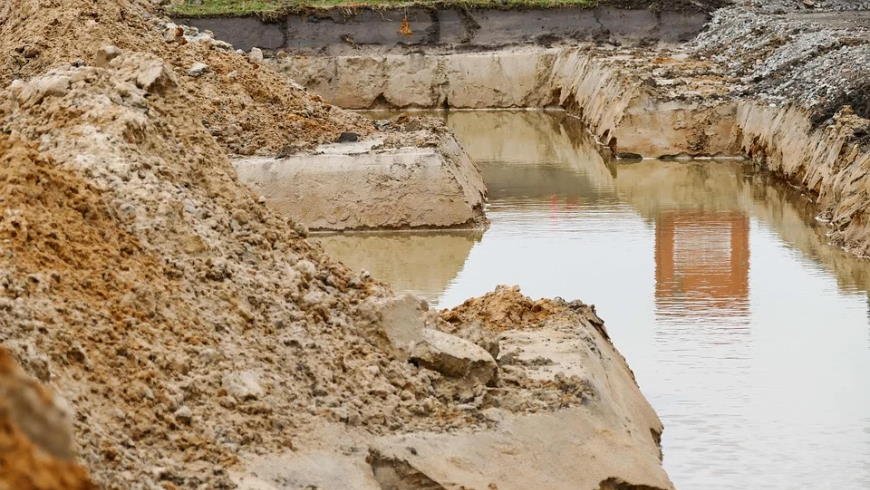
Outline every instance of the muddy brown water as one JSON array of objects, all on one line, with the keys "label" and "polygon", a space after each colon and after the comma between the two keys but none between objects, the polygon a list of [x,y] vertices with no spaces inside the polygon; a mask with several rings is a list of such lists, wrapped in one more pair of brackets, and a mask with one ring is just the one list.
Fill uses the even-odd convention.
[{"label": "muddy brown water", "polygon": [[439,307],[450,307],[502,284],[519,284],[528,296],[576,298],[596,305],[614,341],[634,370],[641,388],[665,423],[663,446],[665,468],[679,489],[793,488],[870,488],[870,294],[870,261],[861,261],[827,245],[810,203],[797,192],[736,161],[604,163],[575,121],[560,113],[493,111],[443,114],[481,170],[489,187],[491,227],[484,232],[366,233],[315,237],[327,251],[354,267],[366,269],[400,290],[417,293]]}]

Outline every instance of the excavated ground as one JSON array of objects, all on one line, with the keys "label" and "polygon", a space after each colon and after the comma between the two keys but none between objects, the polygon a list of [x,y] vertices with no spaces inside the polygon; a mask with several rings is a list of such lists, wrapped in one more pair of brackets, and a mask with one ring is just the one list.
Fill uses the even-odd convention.
[{"label": "excavated ground", "polygon": [[[474,303],[444,320],[416,298],[399,298],[367,273],[348,270],[305,240],[306,228],[275,213],[238,180],[230,155],[294,155],[334,141],[343,133],[382,138],[386,147],[405,145],[407,136],[427,128],[377,124],[319,101],[266,67],[206,35],[170,25],[151,1],[13,0],[0,6],[0,311],[0,342],[28,373],[52,388],[72,409],[76,450],[97,485],[107,488],[225,488],[249,484],[277,488],[356,478],[373,488],[412,482],[475,487],[524,485],[528,478],[552,482],[554,487],[634,485],[671,488],[662,468],[657,440],[662,428],[593,310],[580,302],[547,301],[546,315],[500,322],[498,330],[555,332],[576,347],[568,359],[551,363],[544,372],[521,351],[530,341],[491,330],[491,313],[475,320]],[[74,464],[44,462],[48,475],[36,488],[89,487],[88,479]],[[42,459],[0,412],[10,444],[0,446],[0,462]],[[500,289],[488,300],[507,312],[536,307],[515,290]],[[439,455],[453,447],[505,448],[480,458],[480,451],[446,463]],[[533,467],[515,464],[530,459],[515,432],[530,438],[529,450],[548,455]],[[293,462],[272,475],[256,469],[274,459]],[[352,456],[350,467],[332,473],[321,463]],[[548,445],[537,436],[549,429],[562,445]],[[421,450],[409,453],[402,437],[414,437]],[[563,414],[578,431],[564,435]],[[15,489],[32,484],[13,480]]]},{"label": "excavated ground", "polygon": [[[660,36],[658,44],[640,43],[617,30],[594,42],[512,46],[465,52],[456,45],[423,51],[406,46],[395,53],[365,46],[336,56],[310,56],[302,51],[274,57],[272,63],[287,75],[332,102],[349,108],[471,108],[561,107],[583,120],[608,154],[617,157],[682,157],[742,155],[806,191],[818,204],[820,219],[831,222],[830,241],[858,255],[870,256],[867,177],[870,162],[870,18],[866,3],[841,1],[811,2],[776,2],[750,2],[716,11],[702,32],[687,44],[670,44],[668,36]],[[662,32],[679,27],[662,23],[659,28]]]},{"label": "excavated ground", "polygon": [[[23,367],[72,406],[76,450],[97,484],[107,488],[337,486],[353,480],[360,489],[399,486],[531,487],[544,482],[551,488],[671,488],[661,466],[658,441],[662,428],[593,309],[579,302],[533,301],[507,287],[446,313],[432,312],[415,298],[399,298],[367,273],[348,270],[305,240],[306,228],[272,210],[239,181],[230,156],[279,157],[316,154],[347,133],[364,140],[380,138],[384,149],[395,149],[439,133],[425,123],[381,125],[327,104],[260,62],[203,33],[168,23],[154,1],[11,0],[0,7],[0,341]],[[533,47],[548,65],[545,78],[532,78],[525,93],[503,95],[512,107],[524,100],[560,104],[582,119],[611,153],[706,154],[741,151],[811,192],[834,227],[833,240],[859,254],[868,255],[867,182],[867,29],[861,13],[850,18],[800,13],[783,0],[784,14],[740,8],[718,11],[710,28],[686,47]],[[63,488],[91,485],[68,451],[47,455],[38,433],[0,407],[5,438],[0,460],[31,463],[48,472],[40,482],[14,481],[16,487]],[[663,142],[650,135],[631,139],[636,129],[654,123],[674,130]],[[553,341],[573,348],[541,361]],[[3,367],[0,382],[20,376]],[[521,62],[527,48],[512,47]]]},{"label": "excavated ground", "polygon": [[455,3],[409,4],[398,7],[361,5],[291,10],[287,13],[271,13],[266,18],[221,16],[177,19],[180,23],[213,31],[217,37],[245,50],[257,47],[276,54],[289,51],[295,54],[314,55],[348,55],[363,50],[368,53],[402,52],[408,50],[429,50],[444,47],[454,50],[477,51],[530,43],[546,45],[562,41],[606,40],[614,36],[635,41],[684,41],[693,37],[709,19],[709,12],[728,3],[721,0],[686,1],[669,2],[648,0],[601,0],[589,6],[559,6],[549,7],[516,5],[490,6],[486,7]]}]

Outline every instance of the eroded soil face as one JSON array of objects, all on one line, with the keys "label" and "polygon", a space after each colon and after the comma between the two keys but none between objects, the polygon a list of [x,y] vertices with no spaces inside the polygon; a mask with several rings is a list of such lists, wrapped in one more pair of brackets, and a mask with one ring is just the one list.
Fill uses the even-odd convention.
[{"label": "eroded soil face", "polygon": [[[439,50],[412,58],[375,52],[367,56],[365,47],[347,56],[277,58],[275,65],[327,99],[356,108],[373,107],[412,108],[422,107],[499,108],[560,106],[581,119],[600,142],[602,153],[619,158],[743,155],[805,191],[818,205],[820,219],[830,223],[832,243],[862,257],[870,255],[865,178],[868,172],[870,133],[867,81],[870,75],[870,18],[860,2],[752,2],[717,10],[707,28],[686,45],[638,46],[630,41],[618,46],[599,42],[580,45],[524,46],[471,52]],[[326,80],[317,75],[325,70],[335,74]]]}]

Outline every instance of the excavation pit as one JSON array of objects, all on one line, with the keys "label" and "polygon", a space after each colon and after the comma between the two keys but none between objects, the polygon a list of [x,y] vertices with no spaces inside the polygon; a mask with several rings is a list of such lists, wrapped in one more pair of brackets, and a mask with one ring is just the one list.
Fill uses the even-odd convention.
[{"label": "excavation pit", "polygon": [[[629,163],[606,161],[580,122],[564,113],[524,111],[468,111],[440,113],[480,169],[490,194],[487,213],[492,225],[484,232],[379,233],[320,235],[314,237],[331,256],[390,281],[398,291],[419,294],[438,307],[452,307],[501,283],[517,283],[533,297],[588,298],[606,320],[611,338],[628,360],[643,391],[662,418],[664,466],[677,488],[734,488],[759,486],[755,476],[762,473],[772,482],[801,480],[809,486],[825,486],[833,479],[845,487],[869,484],[860,469],[870,456],[866,415],[870,400],[862,390],[848,390],[870,366],[867,314],[870,301],[870,263],[828,245],[825,226],[815,219],[815,206],[803,194],[741,160],[667,161],[650,159]],[[561,348],[555,344],[546,349],[551,357]],[[807,359],[825,359],[823,369]]]}]

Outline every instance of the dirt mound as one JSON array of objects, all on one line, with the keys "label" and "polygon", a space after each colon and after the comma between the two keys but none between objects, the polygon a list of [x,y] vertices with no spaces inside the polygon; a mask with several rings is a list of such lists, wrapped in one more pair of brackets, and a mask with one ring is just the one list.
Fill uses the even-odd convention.
[{"label": "dirt mound", "polygon": [[740,97],[757,96],[778,104],[796,104],[810,111],[815,126],[830,124],[833,117],[844,105],[851,105],[857,115],[870,119],[870,92],[867,87],[870,76],[870,15],[866,12],[844,13],[818,12],[791,12],[784,15],[770,15],[740,8],[729,8],[717,12],[707,29],[691,44],[693,53],[715,60],[726,76],[737,82],[734,92]]},{"label": "dirt mound", "polygon": [[0,347],[0,488],[13,490],[83,490],[96,488],[83,468],[71,460],[73,453],[71,431],[66,411],[60,407],[51,392],[34,380],[25,376],[15,364],[8,351]]},{"label": "dirt mound", "polygon": [[[307,146],[336,139],[341,132],[350,131],[365,134],[374,129],[369,121],[353,114],[337,110],[293,85],[284,78],[233,52],[231,48],[206,36],[184,37],[184,29],[167,26],[167,22],[154,14],[156,2],[145,0],[114,0],[95,3],[87,0],[9,0],[0,7],[0,88],[18,78],[25,79],[64,63],[94,64],[98,48],[112,43],[122,49],[153,54],[167,62],[177,76],[180,91],[189,97],[187,111],[195,116],[226,149],[238,154],[274,153],[289,146]],[[208,66],[207,72],[197,78],[187,73],[197,61]]]},{"label": "dirt mound", "polygon": [[[383,287],[334,263],[299,237],[293,226],[269,213],[233,176],[229,161],[185,107],[189,100],[163,61],[146,54],[120,54],[104,67],[68,66],[12,86],[0,104],[3,131],[43,142],[41,150],[17,137],[2,137],[3,254],[1,258],[0,341],[11,346],[31,370],[52,381],[81,413],[75,424],[86,460],[101,483],[119,487],[144,479],[194,485],[227,486],[226,470],[240,451],[274,451],[292,446],[293,431],[319,420],[351,420],[376,432],[416,424],[436,424],[443,404],[431,394],[432,380],[411,365],[390,358],[354,331],[362,321],[356,306],[369,296],[388,293]],[[412,411],[433,416],[416,422]]]},{"label": "dirt mound", "polygon": [[519,329],[540,326],[548,318],[564,311],[566,306],[554,300],[547,299],[533,300],[521,293],[519,286],[510,286],[500,285],[492,292],[480,297],[467,300],[462,304],[441,314],[442,319],[452,324],[480,322],[483,327],[493,330]]}]

